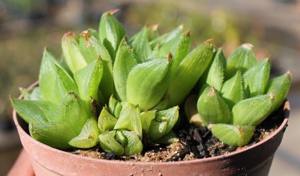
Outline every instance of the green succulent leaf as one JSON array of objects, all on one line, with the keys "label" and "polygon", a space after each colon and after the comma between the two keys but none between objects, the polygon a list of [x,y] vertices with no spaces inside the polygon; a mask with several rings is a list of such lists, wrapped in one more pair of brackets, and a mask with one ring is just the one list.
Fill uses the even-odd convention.
[{"label": "green succulent leaf", "polygon": [[185,57],[178,66],[176,71],[174,75],[170,81],[168,88],[163,100],[161,102],[156,108],[163,109],[174,106],[180,104],[189,93],[195,85],[204,72],[208,67],[211,62],[213,55],[213,45],[209,42],[205,42],[198,46]]},{"label": "green succulent leaf", "polygon": [[103,68],[102,61],[99,59],[93,61],[92,62],[82,69],[76,72],[74,75],[75,80],[78,86],[79,94],[82,99],[86,101],[97,100],[98,100],[98,90],[99,86],[102,76],[103,72]]},{"label": "green succulent leaf", "polygon": [[183,30],[183,26],[181,25],[179,26],[173,30],[158,37],[154,39],[150,42],[151,47],[153,48],[158,45],[164,45],[164,50],[167,52],[164,54],[168,54],[168,53],[173,46],[174,42],[178,41]]},{"label": "green succulent leaf", "polygon": [[207,84],[213,87],[217,90],[220,91],[222,87],[225,75],[226,63],[225,57],[221,48],[219,48],[216,53],[213,60],[212,64],[209,69],[206,81]]},{"label": "green succulent leaf", "polygon": [[103,150],[107,152],[113,153],[117,155],[123,155],[124,153],[124,147],[115,139],[116,133],[116,131],[108,131],[110,132],[105,132],[99,135],[99,139],[100,145]]},{"label": "green succulent leaf", "polygon": [[272,102],[274,98],[274,96],[268,95],[261,95],[259,96],[258,96],[246,99],[243,100],[234,105],[232,110],[233,116],[233,124],[236,125],[246,125],[255,126],[259,124],[268,116],[270,111],[272,107]]},{"label": "green succulent leaf", "polygon": [[212,87],[206,87],[200,96],[198,100],[197,105],[198,112],[206,124],[215,123],[230,123],[232,120],[232,115],[229,107],[226,103],[226,102],[216,89]]},{"label": "green succulent leaf", "polygon": [[46,50],[44,52],[40,70],[39,79],[39,85],[40,89],[41,99],[46,101],[50,101],[54,103],[60,103],[68,92],[77,92],[77,87],[71,76],[58,64],[53,56]]},{"label": "green succulent leaf", "polygon": [[98,138],[99,134],[99,131],[97,125],[97,121],[93,118],[89,118],[85,123],[79,135],[75,137],[69,141],[69,145],[73,147],[80,148],[90,148],[96,146],[99,140]]},{"label": "green succulent leaf", "polygon": [[140,118],[140,110],[135,106],[129,103],[125,102],[122,105],[122,109],[119,117],[116,124],[115,123],[114,129],[119,130],[127,130],[136,132],[137,135],[141,137],[142,135],[142,126]]},{"label": "green succulent leaf", "polygon": [[129,131],[123,131],[124,136],[127,138],[127,144],[124,149],[125,149],[125,155],[130,155],[137,154],[141,153],[143,149],[143,145],[139,137],[135,132]]},{"label": "green succulent leaf", "polygon": [[[158,56],[156,57],[165,57],[170,53],[173,55],[178,54],[180,53],[176,53],[179,48],[179,43],[183,41],[181,41],[183,35],[185,35],[181,32],[183,31],[183,26],[179,26],[178,28],[173,31],[170,32],[169,35],[167,35],[165,39],[160,41],[161,42],[157,45],[161,46],[159,48]],[[184,49],[186,48],[182,48],[180,49]],[[182,54],[184,54],[183,52]],[[182,46],[182,43],[181,44]]]},{"label": "green succulent leaf", "polygon": [[110,96],[108,104],[109,111],[112,113],[113,113],[116,106],[119,102],[112,96]]},{"label": "green succulent leaf", "polygon": [[71,32],[67,32],[69,33],[65,33],[62,39],[62,49],[64,58],[66,63],[72,72],[73,73],[83,68],[87,65],[87,62],[84,57],[80,50],[79,45],[77,42],[76,36],[75,33]]},{"label": "green succulent leaf", "polygon": [[239,70],[243,72],[250,68],[256,64],[256,58],[254,52],[252,51],[253,45],[248,43],[244,44],[241,45],[241,46],[234,50],[234,52],[228,57],[227,64],[227,72],[229,76],[232,76],[235,72]]},{"label": "green succulent leaf", "polygon": [[99,54],[97,48],[100,46],[96,46],[94,45],[99,45],[97,39],[98,38],[95,38],[89,30],[84,30],[86,31],[81,32],[78,39],[78,46],[79,48],[81,53],[85,59],[87,63],[89,63],[99,58]]},{"label": "green succulent leaf", "polygon": [[267,93],[273,96],[274,96],[274,100],[272,102],[272,107],[270,111],[270,113],[278,109],[286,98],[288,94],[289,90],[291,86],[292,81],[290,72],[288,72],[280,76],[276,77],[271,80],[267,89]]},{"label": "green succulent leaf", "polygon": [[175,125],[178,120],[179,116],[179,107],[177,106],[170,108],[166,110],[158,111],[157,114],[156,120],[161,121],[166,121],[168,122],[167,126],[166,133],[169,133]]},{"label": "green succulent leaf", "polygon": [[116,13],[115,9],[104,13],[101,18],[99,26],[99,38],[100,40],[108,50],[112,58],[116,57],[115,56],[115,52],[116,52],[120,42],[125,35],[125,31],[121,23],[115,18],[114,13]]},{"label": "green succulent leaf", "polygon": [[115,62],[113,68],[113,75],[115,87],[117,92],[119,96],[122,101],[126,101],[127,98],[126,93],[126,86],[128,75],[131,70],[137,63],[136,59],[134,55],[133,51],[128,45],[125,39],[124,38],[121,42],[117,52]]},{"label": "green succulent leaf", "polygon": [[249,143],[254,133],[255,128],[252,126],[238,126],[226,124],[211,124],[210,127],[213,135],[217,138],[224,143],[229,145],[232,146],[243,146]]},{"label": "green succulent leaf", "polygon": [[179,108],[180,107],[176,106],[166,110],[158,111],[156,115],[156,118],[152,121],[150,126],[149,129],[148,135],[150,138],[151,139],[155,141],[169,133],[172,130],[176,123],[179,117]]},{"label": "green succulent leaf", "polygon": [[100,133],[104,133],[103,132],[112,130],[117,122],[117,118],[112,115],[108,110],[107,107],[103,107],[100,113],[98,120],[98,127],[100,131]]},{"label": "green succulent leaf", "polygon": [[206,125],[206,123],[200,115],[197,110],[197,96],[195,95],[190,95],[185,102],[184,107],[184,111],[186,116],[189,123],[195,125],[193,126],[202,127]]},{"label": "green succulent leaf", "polygon": [[234,76],[225,82],[223,86],[221,91],[223,96],[227,101],[228,105],[232,108],[234,104],[235,104],[244,99],[245,97],[245,92],[243,84],[243,79],[242,75],[240,71],[238,71]]},{"label": "green succulent leaf", "polygon": [[133,48],[135,54],[138,62],[140,63],[146,61],[149,57],[151,53],[151,48],[149,42],[149,35],[148,37],[149,32],[148,28],[144,27],[144,28],[134,36],[132,37],[131,44]]},{"label": "green succulent leaf", "polygon": [[122,146],[126,146],[128,143],[127,137],[124,135],[123,131],[119,130],[116,130],[116,133],[115,138]]},{"label": "green succulent leaf", "polygon": [[168,133],[166,131],[168,127],[168,122],[166,121],[156,121],[154,120],[151,124],[151,125],[148,136],[149,136],[151,140],[155,141],[157,140],[166,134]]},{"label": "green succulent leaf", "polygon": [[100,144],[102,149],[107,152],[111,152],[117,155],[128,155],[139,154],[143,150],[143,146],[141,141],[139,137],[135,132],[129,131],[123,130],[125,131],[117,131],[113,130],[115,131],[106,132],[102,134],[100,134],[99,138]]},{"label": "green succulent leaf", "polygon": [[103,67],[103,72],[101,81],[99,87],[101,95],[100,99],[102,102],[103,103],[107,103],[109,100],[110,96],[115,94],[114,89],[115,91],[113,76],[112,62],[104,60],[102,61]]},{"label": "green succulent leaf", "polygon": [[56,109],[56,107],[53,103],[45,101],[37,101],[39,100],[34,101],[30,100],[26,100],[12,99],[11,101],[14,108],[17,112],[27,123],[31,123],[42,124],[47,122],[51,119],[47,119],[52,116],[55,118],[56,118],[59,116],[59,112],[51,111],[51,109]]},{"label": "green succulent leaf", "polygon": [[[190,32],[189,32],[182,34],[179,39],[178,43],[175,47],[173,54],[174,55],[173,59],[172,66],[177,67],[180,63],[185,57],[189,52],[191,47],[191,37]],[[172,50],[171,51],[172,53]]]},{"label": "green succulent leaf", "polygon": [[164,94],[167,88],[168,84],[166,80],[167,75],[169,68],[169,64],[168,60],[164,59],[155,59],[137,65],[131,70],[128,76],[127,83],[127,100],[131,103],[139,106],[143,110],[147,110],[153,108],[160,101]]},{"label": "green succulent leaf", "polygon": [[12,103],[17,112],[29,125],[30,135],[37,140],[50,146],[61,149],[65,149],[70,148],[69,141],[78,135],[85,123],[91,116],[90,110],[89,110],[87,105],[74,94],[67,94],[62,103],[58,104],[54,104],[50,102],[46,101],[17,100],[12,100]]},{"label": "green succulent leaf", "polygon": [[114,115],[115,117],[119,117],[120,115],[120,113],[122,109],[122,103],[117,100],[112,96],[111,96],[109,100],[108,108],[109,108],[110,113]]},{"label": "green succulent leaf", "polygon": [[154,120],[156,116],[156,112],[158,111],[155,110],[151,110],[153,111],[146,111],[141,113],[140,116],[142,127],[143,131],[147,134],[149,133],[149,130],[151,126],[152,121]]},{"label": "green succulent leaf", "polygon": [[271,66],[269,62],[269,59],[266,59],[258,63],[254,66],[245,72],[243,76],[244,78],[245,86],[250,93],[250,97],[264,94],[268,85],[268,83],[270,75],[270,70]]}]

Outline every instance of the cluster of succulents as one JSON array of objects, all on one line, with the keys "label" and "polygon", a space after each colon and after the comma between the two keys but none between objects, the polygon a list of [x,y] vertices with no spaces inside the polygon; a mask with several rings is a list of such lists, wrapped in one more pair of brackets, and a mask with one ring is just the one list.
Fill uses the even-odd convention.
[{"label": "cluster of succulents", "polygon": [[214,136],[226,144],[233,146],[242,146],[248,144],[254,133],[255,127],[265,120],[273,111],[278,109],[286,97],[290,88],[291,82],[291,76],[289,72],[277,77],[270,79],[270,74],[271,66],[268,58],[261,60],[257,60],[252,49],[253,45],[246,43],[237,48],[226,60],[221,48],[216,51],[213,61],[202,81],[203,83],[197,103],[198,114],[194,118],[189,121],[197,126],[208,126],[211,130]]},{"label": "cluster of succulents", "polygon": [[197,105],[199,113],[200,125],[209,126],[215,136],[225,143],[239,146],[247,144],[253,133],[254,128],[282,103],[287,94],[291,82],[288,74],[282,76],[269,81],[270,65],[268,61],[257,62],[254,55],[248,45],[243,45],[235,51],[226,62],[221,49],[216,49],[210,40],[206,41],[191,49],[191,35],[180,26],[167,34],[159,35],[156,25],[143,27],[138,33],[128,38],[122,25],[114,16],[115,11],[109,11],[102,15],[99,26],[99,30],[89,29],[77,34],[70,32],[66,33],[62,39],[63,62],[59,63],[47,50],[44,51],[39,76],[39,84],[32,92],[23,94],[23,100],[13,99],[12,103],[17,112],[29,125],[30,136],[48,145],[61,149],[78,148],[92,148],[99,144],[102,150],[119,155],[130,155],[142,152],[144,145],[160,143],[170,143],[177,139],[173,129],[182,114],[179,108],[197,87],[202,87]]}]

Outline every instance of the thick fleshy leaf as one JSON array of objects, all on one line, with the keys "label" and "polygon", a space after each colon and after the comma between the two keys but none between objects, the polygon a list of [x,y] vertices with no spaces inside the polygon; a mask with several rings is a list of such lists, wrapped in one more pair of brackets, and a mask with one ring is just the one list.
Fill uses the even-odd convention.
[{"label": "thick fleshy leaf", "polygon": [[[99,45],[97,40],[92,34],[89,30],[84,30],[86,31],[81,32],[79,36],[78,43],[78,44],[80,51],[85,59],[87,63],[89,63],[99,58],[99,54],[96,48],[99,46],[93,46],[95,45]],[[93,41],[94,40],[96,41]]]},{"label": "thick fleshy leaf", "polygon": [[127,100],[131,103],[139,106],[143,110],[147,110],[153,108],[161,99],[165,93],[167,88],[168,84],[166,77],[169,69],[169,64],[168,60],[164,59],[154,59],[135,66],[130,72],[128,76],[127,83]]},{"label": "thick fleshy leaf", "polygon": [[110,113],[116,117],[117,118],[118,118],[122,109],[122,103],[117,100],[112,96],[111,96],[109,100],[108,106]]},{"label": "thick fleshy leaf", "polygon": [[82,99],[86,101],[97,100],[98,100],[98,90],[99,86],[102,76],[103,72],[103,68],[102,61],[99,59],[93,61],[92,62],[82,69],[76,72],[74,75],[75,80],[78,86],[79,94]]},{"label": "thick fleshy leaf", "polygon": [[270,113],[278,109],[286,98],[288,94],[289,90],[291,86],[292,81],[290,72],[288,72],[280,76],[273,78],[270,82],[270,83],[268,87],[267,93],[273,96],[274,96],[274,100],[272,102],[272,106],[271,111]]},{"label": "thick fleshy leaf", "polygon": [[115,94],[114,90],[115,90],[113,78],[112,63],[112,62],[104,60],[102,61],[103,67],[103,73],[101,81],[99,87],[101,94],[100,100],[103,104],[108,102],[110,97],[110,96]]},{"label": "thick fleshy leaf", "polygon": [[234,75],[237,70],[244,72],[248,69],[256,64],[256,58],[254,52],[252,51],[253,45],[248,43],[244,43],[246,44],[242,44],[241,46],[234,50],[234,52],[228,57],[227,64],[227,72],[228,76],[230,76]]},{"label": "thick fleshy leaf", "polygon": [[100,145],[103,150],[107,152],[113,153],[117,155],[123,155],[124,153],[124,147],[115,139],[116,133],[116,131],[108,131],[110,132],[105,132],[99,135],[99,139]]},{"label": "thick fleshy leaf", "polygon": [[180,104],[189,93],[195,85],[204,72],[208,67],[211,62],[213,55],[213,47],[212,43],[208,42],[204,42],[204,43],[198,46],[185,57],[178,66],[177,70],[174,74],[173,78],[171,79],[169,84],[168,89],[161,103],[156,108],[163,109]]},{"label": "thick fleshy leaf", "polygon": [[174,50],[172,54],[173,54],[174,58],[172,63],[172,67],[174,64],[175,68],[184,58],[189,52],[191,47],[191,39],[190,32],[188,32],[186,33],[181,35],[177,45]]},{"label": "thick fleshy leaf", "polygon": [[143,149],[143,145],[139,137],[135,132],[129,131],[123,131],[124,136],[127,138],[127,145],[125,147],[125,155],[130,155],[137,154],[141,153]]},{"label": "thick fleshy leaf", "polygon": [[175,125],[178,120],[179,116],[179,107],[177,106],[170,108],[166,110],[159,111],[157,112],[157,116],[155,120],[160,121],[167,121],[168,124],[167,125],[166,133],[169,133]]},{"label": "thick fleshy leaf", "polygon": [[18,100],[12,100],[13,105],[18,113],[25,121],[29,123],[29,130],[32,137],[41,142],[53,147],[61,149],[65,149],[70,148],[69,141],[80,133],[81,130],[85,123],[91,116],[90,110],[89,110],[87,105],[74,94],[68,94],[63,100],[61,104],[56,105],[50,102],[40,101]]},{"label": "thick fleshy leaf", "polygon": [[229,107],[226,103],[226,102],[219,93],[219,92],[212,87],[207,87],[201,94],[198,100],[197,104],[197,108],[200,115],[204,121],[208,124],[213,123],[211,124],[218,123],[230,123],[232,120],[232,115]]},{"label": "thick fleshy leaf", "polygon": [[103,133],[103,132],[112,130],[117,122],[117,118],[112,115],[108,110],[107,107],[103,107],[99,116],[98,121],[98,127],[101,133]]},{"label": "thick fleshy leaf", "polygon": [[212,64],[209,69],[207,77],[206,83],[213,87],[217,90],[220,91],[222,87],[225,75],[226,63],[226,61],[223,52],[221,48],[219,48],[216,53],[213,60]]},{"label": "thick fleshy leaf", "polygon": [[[86,49],[87,45],[91,51],[92,55],[96,53],[97,55],[96,59],[97,59],[101,58],[103,67],[103,71],[102,78],[100,82],[100,86],[99,87],[100,91],[98,91],[98,95],[100,98],[100,100],[103,104],[108,102],[109,98],[113,93],[114,95],[114,84],[113,80],[112,67],[114,59],[104,45],[100,42],[98,40],[90,31],[83,31],[85,32],[84,36],[84,40],[86,47],[80,48],[82,49],[80,50],[85,50],[87,53]],[[87,58],[88,56],[89,55],[85,54]],[[88,60],[92,60],[90,59],[85,59]]]},{"label": "thick fleshy leaf", "polygon": [[143,131],[147,134],[149,131],[152,121],[155,119],[156,115],[156,110],[151,110],[153,111],[146,111],[141,113],[140,116],[142,127]]},{"label": "thick fleshy leaf", "polygon": [[86,61],[89,63],[95,60],[100,58],[105,61],[112,62],[113,62],[113,59],[111,57],[109,52],[105,47],[98,39],[97,37],[98,33],[96,34],[90,30],[86,30],[82,32],[79,38],[79,44],[80,50]]},{"label": "thick fleshy leaf", "polygon": [[117,103],[113,112],[113,114],[116,116],[114,117],[119,117],[122,110],[122,103],[118,102],[120,103]]},{"label": "thick fleshy leaf", "polygon": [[210,127],[212,132],[214,136],[224,143],[229,145],[232,146],[243,146],[249,143],[254,133],[255,128],[251,126],[238,126],[226,124],[212,124]]},{"label": "thick fleshy leaf", "polygon": [[127,130],[136,132],[137,135],[142,136],[142,126],[140,118],[140,112],[138,108],[130,103],[124,102],[122,105],[122,109],[119,117],[116,124],[115,125],[114,129],[118,130]]},{"label": "thick fleshy leaf", "polygon": [[91,118],[87,120],[82,129],[79,135],[70,140],[69,144],[73,147],[80,148],[90,148],[96,146],[96,145],[98,142],[99,131],[97,125],[97,121],[93,118]]},{"label": "thick fleshy leaf", "polygon": [[[150,42],[151,47],[153,48],[158,45],[164,45],[165,50],[169,50],[170,53],[170,48],[175,45],[171,45],[175,43],[172,43],[179,39],[181,32],[182,34],[183,26],[181,25],[179,26],[173,30],[160,36],[156,38]],[[167,54],[169,53],[165,53]]]},{"label": "thick fleshy leaf", "polygon": [[166,121],[159,121],[153,120],[155,121],[152,121],[150,128],[149,133],[147,134],[151,140],[155,141],[157,140],[166,134],[168,133],[166,131],[168,127],[168,122]]},{"label": "thick fleshy leaf", "polygon": [[[77,136],[80,132],[87,119],[88,119],[93,116],[92,113],[91,109],[89,104],[79,98],[76,94],[70,93],[64,98],[64,99],[61,105],[58,105],[62,108],[63,118],[59,123],[62,123],[67,125],[70,127],[67,127],[63,130],[68,129],[75,131]],[[65,132],[61,132],[62,135]]]},{"label": "thick fleshy leaf", "polygon": [[179,40],[177,45],[175,44],[173,44],[177,46],[174,48],[173,55],[170,50],[171,55],[168,56],[172,56],[171,59],[171,66],[169,74],[170,79],[171,79],[175,76],[178,66],[188,53],[189,53],[191,45],[191,39],[189,31],[188,33],[184,34],[181,35],[180,40]]},{"label": "thick fleshy leaf", "polygon": [[123,134],[123,130],[116,130],[116,133],[115,138],[122,146],[126,146],[128,143],[127,137]]},{"label": "thick fleshy leaf", "polygon": [[50,102],[44,101],[21,100],[18,99],[12,99],[11,101],[14,108],[19,115],[28,123],[32,123],[41,124],[46,123],[51,119],[47,119],[52,116],[54,117],[52,118],[58,118],[56,117],[60,116],[60,112],[55,112],[54,110],[57,108],[56,105]]},{"label": "thick fleshy leaf", "polygon": [[[160,41],[161,42],[157,44],[160,45],[158,55],[158,57],[165,57],[170,53],[174,56],[178,48],[181,39],[184,34],[182,33],[183,27],[184,26],[179,26],[178,28],[173,31],[172,31],[167,35],[165,39]],[[184,49],[183,47],[182,49]]]},{"label": "thick fleshy leaf", "polygon": [[227,101],[228,104],[232,109],[233,105],[242,100],[245,98],[245,93],[243,85],[243,79],[242,75],[240,71],[238,71],[234,76],[225,82],[223,86],[221,91],[223,96]]},{"label": "thick fleshy leaf", "polygon": [[189,123],[194,125],[198,127],[201,127],[206,125],[206,123],[202,118],[198,112],[197,109],[197,96],[195,95],[190,95],[185,102],[184,107],[184,111],[186,116]]},{"label": "thick fleshy leaf", "polygon": [[71,32],[67,32],[69,33],[65,33],[62,39],[62,48],[63,54],[65,61],[72,72],[73,73],[83,68],[87,65],[87,62],[84,57],[80,50],[79,46],[76,40],[76,36],[75,33]]},{"label": "thick fleshy leaf", "polygon": [[71,76],[58,64],[53,56],[45,50],[44,52],[40,70],[39,79],[39,84],[41,96],[42,101],[43,100],[50,101],[54,103],[60,103],[69,91],[70,92],[77,92],[77,87]]},{"label": "thick fleshy leaf", "polygon": [[264,94],[268,85],[268,84],[270,73],[271,66],[268,59],[266,59],[258,63],[254,66],[245,72],[243,76],[246,89],[249,90],[250,96],[255,96]]},{"label": "thick fleshy leaf", "polygon": [[176,123],[179,117],[179,107],[177,106],[165,110],[157,112],[156,117],[151,123],[148,134],[147,134],[150,138],[150,139],[155,141],[169,133],[172,130]]},{"label": "thick fleshy leaf", "polygon": [[268,115],[272,107],[272,102],[274,98],[274,96],[268,95],[263,95],[254,97],[251,98],[245,99],[235,104],[232,110],[233,116],[233,124],[236,125],[246,125],[255,126],[261,123]]},{"label": "thick fleshy leaf", "polygon": [[134,36],[133,37],[131,43],[132,46],[138,62],[140,63],[146,61],[149,57],[151,53],[151,48],[149,43],[149,39],[148,32],[149,34],[148,28],[144,27],[143,29]]},{"label": "thick fleshy leaf", "polygon": [[112,11],[105,12],[102,16],[99,25],[99,36],[100,40],[105,46],[109,51],[112,58],[116,57],[115,56],[115,52],[116,52],[118,47],[121,40],[124,36],[125,35],[125,31],[121,23],[116,19],[114,15],[118,10],[110,10]]},{"label": "thick fleshy leaf", "polygon": [[136,59],[134,55],[133,51],[128,45],[125,39],[124,38],[121,42],[116,55],[115,62],[113,68],[113,75],[115,87],[118,94],[118,95],[122,101],[126,101],[127,98],[126,93],[126,86],[128,75],[131,70],[137,63]]}]

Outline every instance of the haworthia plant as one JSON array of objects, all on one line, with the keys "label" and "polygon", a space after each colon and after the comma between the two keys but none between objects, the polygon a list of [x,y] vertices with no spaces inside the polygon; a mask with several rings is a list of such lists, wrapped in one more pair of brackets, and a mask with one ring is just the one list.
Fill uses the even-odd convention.
[{"label": "haworthia plant", "polygon": [[189,119],[191,123],[197,126],[208,126],[212,131],[213,135],[226,144],[233,146],[242,146],[248,144],[254,133],[255,127],[265,120],[274,110],[278,109],[285,99],[289,90],[291,83],[290,72],[270,80],[270,63],[268,59],[257,61],[253,51],[251,44],[243,44],[232,53],[226,62],[219,48],[216,54],[208,72],[203,90],[201,90],[197,105],[199,116],[194,116],[194,120]]},{"label": "haworthia plant", "polygon": [[[102,151],[111,152],[117,155],[130,155],[142,153],[146,145],[168,144],[178,140],[175,126],[182,121],[182,109],[185,109],[189,122],[197,126],[206,126],[211,130],[213,135],[228,145],[237,146],[244,146],[251,140],[256,126],[266,119],[271,113],[278,109],[287,95],[291,84],[290,72],[270,80],[270,63],[268,59],[257,62],[251,44],[244,44],[235,50],[226,61],[222,48],[216,49],[211,39],[206,41],[192,48],[192,34],[181,25],[170,32],[160,35],[158,31],[158,25],[146,26],[132,36],[127,36],[125,29],[114,15],[118,10],[111,10],[103,14],[100,21],[98,30],[88,29],[78,34],[71,32],[66,33],[62,38],[61,44],[64,66],[60,64],[50,52],[44,50],[39,77],[39,85],[30,92],[22,88],[21,93],[24,99],[11,99],[12,103],[15,109],[28,125],[30,135],[37,140],[50,146],[62,149],[91,148],[99,145]],[[198,97],[194,92],[201,86]]]}]

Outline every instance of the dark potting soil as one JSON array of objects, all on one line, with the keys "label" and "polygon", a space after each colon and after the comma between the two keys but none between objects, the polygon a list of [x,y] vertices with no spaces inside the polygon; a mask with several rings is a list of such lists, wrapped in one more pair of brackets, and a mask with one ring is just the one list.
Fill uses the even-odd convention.
[{"label": "dark potting soil", "polygon": [[255,132],[249,144],[245,146],[241,147],[232,147],[223,143],[213,136],[209,129],[205,127],[197,127],[189,125],[184,121],[179,124],[184,124],[184,125],[175,129],[175,132],[180,140],[172,144],[168,145],[153,145],[144,149],[143,153],[138,155],[128,156],[117,156],[112,153],[108,153],[103,151],[99,148],[95,148],[87,150],[78,150],[71,152],[78,155],[99,159],[116,160],[130,161],[159,162],[165,162],[180,161],[198,159],[203,158],[207,158],[221,155],[246,148],[264,139],[277,129],[287,115],[283,107],[276,112],[270,115],[266,120],[256,127]]}]

